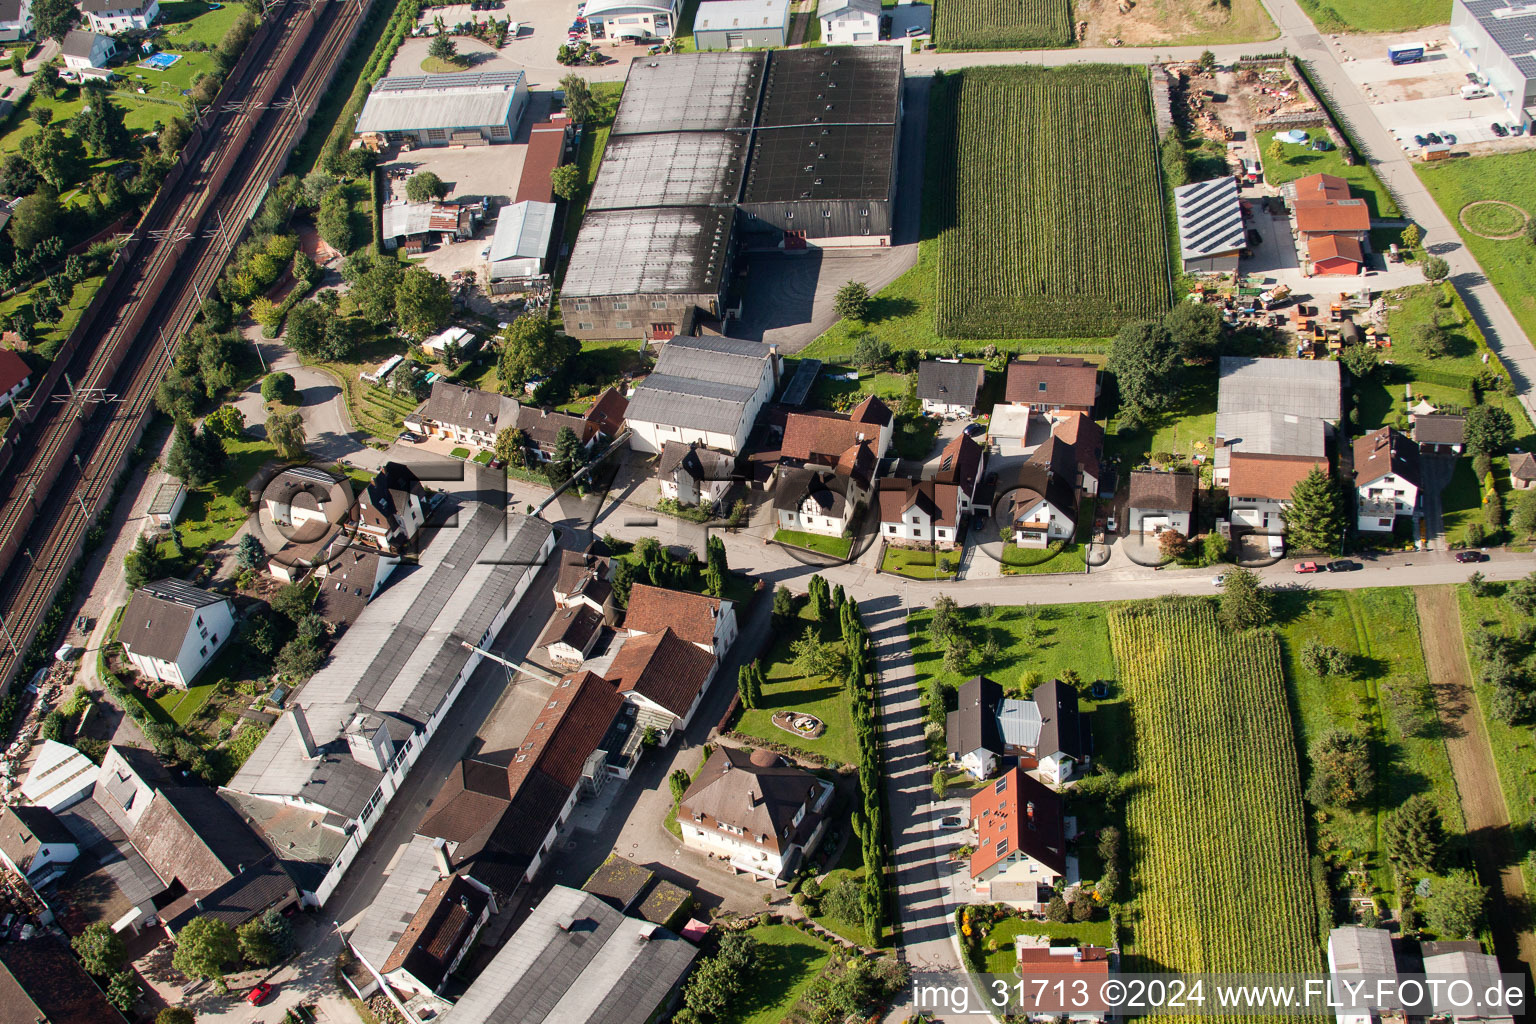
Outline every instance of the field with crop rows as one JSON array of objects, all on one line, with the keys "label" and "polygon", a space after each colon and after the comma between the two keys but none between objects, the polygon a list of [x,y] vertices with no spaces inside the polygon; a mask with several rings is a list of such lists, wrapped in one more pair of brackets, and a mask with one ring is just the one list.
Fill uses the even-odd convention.
[{"label": "field with crop rows", "polygon": [[1135,928],[1136,971],[1303,973],[1320,971],[1319,918],[1310,872],[1297,759],[1277,637],[1270,633],[1234,633],[1220,627],[1211,601],[1145,602],[1118,608],[1109,615],[1111,642],[1134,723],[1134,768],[1126,780],[1128,837],[1141,912]]},{"label": "field with crop rows", "polygon": [[928,172],[938,177],[932,186],[949,199],[938,226],[936,329],[940,337],[986,339],[1110,336],[1126,321],[1155,317],[1170,306],[1166,207],[1145,70],[1098,65],[1053,69],[1023,67],[970,69],[935,80],[933,124],[952,136],[935,152],[951,154]]},{"label": "field with crop rows", "polygon": [[938,0],[934,14],[934,40],[941,50],[986,50],[1035,49],[1070,46],[1074,41],[1071,0]]}]

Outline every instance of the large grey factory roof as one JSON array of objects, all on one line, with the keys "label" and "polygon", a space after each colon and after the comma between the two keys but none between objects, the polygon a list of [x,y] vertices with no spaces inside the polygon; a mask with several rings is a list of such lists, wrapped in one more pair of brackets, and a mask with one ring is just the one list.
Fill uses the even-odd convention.
[{"label": "large grey factory roof", "polygon": [[1236,411],[1221,414],[1217,433],[1227,445],[1234,446],[1248,453],[1322,458],[1326,453],[1325,431],[1322,419],[1312,416],[1301,416],[1293,413]]},{"label": "large grey factory roof", "polygon": [[420,556],[420,564],[371,602],[337,644],[327,665],[307,682],[297,699],[321,756],[308,760],[291,721],[273,728],[227,787],[232,791],[276,798],[298,798],[351,819],[360,813],[383,777],[379,771],[352,758],[343,730],[358,712],[374,711],[383,716],[397,745],[413,732],[419,732],[442,703],[471,655],[464,642],[478,644],[525,574],[538,571],[537,558],[552,529],[547,523],[471,501],[458,510],[458,527],[428,526],[434,535]]},{"label": "large grey factory roof", "polygon": [[1246,240],[1236,178],[1228,176],[1174,188],[1182,259],[1195,259],[1211,255],[1230,253],[1245,247]]},{"label": "large grey factory roof", "polygon": [[656,373],[747,388],[755,391],[762,381],[765,365],[771,356],[770,347],[759,342],[719,337],[701,337],[682,336],[669,341],[662,349],[655,368]]},{"label": "large grey factory roof", "polygon": [[1220,360],[1217,436],[1227,436],[1222,426],[1225,417],[1242,412],[1278,412],[1336,422],[1341,416],[1341,381],[1338,362],[1331,360],[1311,360],[1280,358],[1259,358],[1224,356]]},{"label": "large grey factory roof", "polygon": [[893,125],[843,125],[812,127],[789,127],[755,131],[743,202],[754,203],[880,198],[890,196],[893,190],[893,168],[897,128]]},{"label": "large grey factory roof", "polygon": [[647,422],[734,435],[740,427],[755,389],[653,373],[634,389],[625,418],[631,422]]},{"label": "large grey factory roof", "polygon": [[508,123],[523,75],[520,71],[473,74],[381,79],[371,90],[355,129],[357,134],[479,127]]},{"label": "large grey factory roof", "polygon": [[809,49],[776,51],[771,54],[757,127],[770,127],[816,124],[897,124],[903,80],[902,48],[890,46],[839,46]]},{"label": "large grey factory roof", "polygon": [[746,165],[747,134],[740,132],[670,132],[614,137],[608,143],[588,205],[589,210],[725,204],[735,203]]},{"label": "large grey factory roof", "polygon": [[417,835],[401,850],[377,893],[348,937],[348,942],[359,955],[380,972],[428,892],[441,879],[433,838]]},{"label": "large grey factory roof", "polygon": [[623,96],[611,131],[612,136],[662,131],[746,129],[752,125],[767,55],[763,53],[731,53],[726,52],[634,57],[626,77]]},{"label": "large grey factory roof", "polygon": [[733,210],[697,206],[657,209],[600,211],[585,217],[571,256],[561,294],[568,297],[646,294],[713,294],[720,290],[726,261]]},{"label": "large grey factory roof", "polygon": [[1510,0],[1462,0],[1466,9],[1488,33],[1521,73],[1528,78],[1536,78],[1536,5],[1524,4]]},{"label": "large grey factory roof", "polygon": [[524,1024],[562,1024],[579,1020],[588,1024],[644,1024],[677,987],[698,953],[696,948],[663,927],[623,915],[598,898],[576,889],[555,885],[460,998],[449,1015],[454,1024],[475,1024],[516,1020]]}]

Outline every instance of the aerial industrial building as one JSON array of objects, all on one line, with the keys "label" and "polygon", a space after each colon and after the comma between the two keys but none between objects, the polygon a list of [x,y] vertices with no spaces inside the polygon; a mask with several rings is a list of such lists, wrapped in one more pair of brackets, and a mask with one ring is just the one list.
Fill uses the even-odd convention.
[{"label": "aerial industrial building", "polygon": [[511,141],[528,100],[527,80],[521,71],[492,72],[384,78],[373,86],[354,130],[360,136],[375,136],[392,143],[409,141],[419,146],[474,145]]},{"label": "aerial industrial building", "polygon": [[889,245],[892,228],[902,91],[902,53],[895,47],[833,47],[768,53],[706,53],[635,58],[560,295],[566,331],[579,338],[666,338],[694,332],[698,319],[721,317],[734,254],[739,244],[785,248]]}]

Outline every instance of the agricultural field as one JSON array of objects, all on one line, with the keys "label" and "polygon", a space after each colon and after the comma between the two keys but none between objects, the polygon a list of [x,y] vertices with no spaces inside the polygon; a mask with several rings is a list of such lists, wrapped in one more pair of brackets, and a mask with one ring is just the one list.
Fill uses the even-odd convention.
[{"label": "agricultural field", "polygon": [[1186,599],[1116,606],[1107,617],[1112,646],[1131,713],[1135,742],[1133,770],[1127,778],[1126,817],[1136,893],[1141,909],[1132,950],[1140,970],[1305,973],[1320,970],[1319,907],[1312,887],[1300,782],[1278,638],[1267,632],[1234,633],[1219,626],[1212,601]]},{"label": "agricultural field", "polygon": [[1378,0],[1300,0],[1300,4],[1320,32],[1394,32],[1447,23],[1451,16],[1451,5],[1445,0],[1395,0],[1386,4]]},{"label": "agricultural field", "polygon": [[1086,64],[1061,70],[1024,67],[970,69],[934,81],[930,130],[940,157],[927,171],[948,209],[939,210],[935,329],[942,338],[995,339],[1044,337],[1103,338],[1128,321],[1158,316],[1170,305],[1166,207],[1145,70]]},{"label": "agricultural field", "polygon": [[1039,49],[1071,46],[1074,41],[1072,5],[1069,0],[939,0],[934,10],[934,39],[940,51],[979,50]]}]

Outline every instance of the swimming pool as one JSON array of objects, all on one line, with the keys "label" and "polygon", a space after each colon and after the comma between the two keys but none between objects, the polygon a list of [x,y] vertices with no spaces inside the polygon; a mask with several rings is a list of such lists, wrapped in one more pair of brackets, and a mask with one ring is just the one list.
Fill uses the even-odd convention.
[{"label": "swimming pool", "polygon": [[162,52],[151,55],[138,65],[143,68],[163,71],[168,69],[181,59],[181,55]]}]

